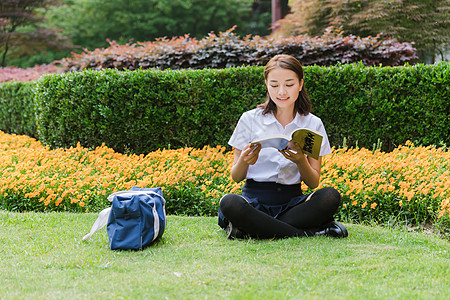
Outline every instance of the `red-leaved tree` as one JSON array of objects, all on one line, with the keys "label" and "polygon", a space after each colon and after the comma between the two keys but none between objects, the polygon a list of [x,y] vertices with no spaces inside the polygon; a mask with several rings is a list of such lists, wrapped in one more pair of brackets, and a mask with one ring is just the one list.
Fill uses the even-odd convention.
[{"label": "red-leaved tree", "polygon": [[42,11],[50,5],[56,4],[56,1],[46,0],[1,0],[0,5],[0,66],[5,66],[8,53],[11,52],[10,57],[17,57],[32,54],[49,49],[54,49],[58,50],[71,48],[71,46],[66,38],[59,34],[59,32],[55,29],[45,27]]}]

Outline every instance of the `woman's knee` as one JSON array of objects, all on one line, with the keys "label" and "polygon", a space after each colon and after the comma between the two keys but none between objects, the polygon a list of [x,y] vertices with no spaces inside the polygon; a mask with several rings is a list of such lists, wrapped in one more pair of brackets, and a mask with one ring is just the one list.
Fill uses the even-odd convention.
[{"label": "woman's knee", "polygon": [[221,198],[219,205],[220,209],[225,216],[234,215],[238,214],[243,211],[242,210],[243,205],[247,204],[247,201],[241,195],[233,194],[227,194]]},{"label": "woman's knee", "polygon": [[330,198],[332,198],[339,202],[341,199],[341,193],[340,195],[339,191],[332,187],[325,187],[324,190],[325,188],[330,195]]},{"label": "woman's knee", "polygon": [[335,188],[331,187],[325,187],[316,192],[316,193],[319,192],[321,196],[322,199],[326,199],[326,201],[330,206],[339,207],[341,203],[341,194]]},{"label": "woman's knee", "polygon": [[334,188],[330,187],[328,188],[329,190],[330,198],[332,199],[333,203],[333,204],[336,209],[337,210],[341,204],[341,194]]}]

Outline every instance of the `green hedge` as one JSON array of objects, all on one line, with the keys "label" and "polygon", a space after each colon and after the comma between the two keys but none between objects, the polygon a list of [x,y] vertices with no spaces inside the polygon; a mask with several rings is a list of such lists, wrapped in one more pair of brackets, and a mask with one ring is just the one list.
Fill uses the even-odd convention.
[{"label": "green hedge", "polygon": [[202,147],[206,145],[220,145],[226,143],[240,114],[260,101],[264,95],[264,88],[261,68],[235,68],[237,69],[190,71],[186,70],[172,71],[161,71],[151,70],[127,72],[113,70],[97,71],[84,71],[80,73],[68,73],[64,75],[49,75],[38,81],[37,92],[38,133],[41,140],[52,147],[68,147],[80,142],[82,146],[89,147],[105,144],[119,152],[145,153],[159,148]]},{"label": "green hedge", "polygon": [[[68,147],[80,142],[83,147],[94,147],[103,143],[119,152],[146,153],[160,148],[199,147],[206,145],[226,145],[239,116],[265,99],[265,88],[262,75],[263,67],[239,67],[226,69],[183,70],[97,71],[88,70],[78,73],[47,75],[37,81],[36,90],[37,135],[40,140],[52,147]],[[442,63],[438,65],[420,65],[401,67],[369,67],[353,64],[329,67],[305,66],[305,85],[313,102],[313,113],[322,118],[333,146],[341,146],[345,138],[347,145],[372,148],[379,140],[387,152],[408,140],[424,145],[445,143],[450,146],[450,63]],[[6,92],[5,85],[1,85],[2,114],[26,98],[31,103],[32,88],[24,88],[16,93]],[[12,133],[20,127],[12,121],[1,121],[1,129]],[[25,124],[35,124],[28,111],[34,106],[30,104],[16,120],[31,120]],[[21,86],[18,82],[9,86]]]},{"label": "green hedge", "polygon": [[424,145],[440,145],[444,143],[450,146],[450,63],[442,63],[438,65],[417,65],[406,67],[364,67],[360,65],[344,65],[326,68],[320,67],[308,67],[305,73],[306,78],[305,82],[313,102],[314,111],[321,117],[332,140],[332,145],[339,145],[345,137],[350,145],[359,145],[370,149],[380,139],[384,150],[389,151],[408,140]]},{"label": "green hedge", "polygon": [[37,137],[35,113],[34,108],[34,93],[36,84],[33,82],[9,82],[0,84],[0,129],[8,133],[12,133],[31,136],[32,137]]}]

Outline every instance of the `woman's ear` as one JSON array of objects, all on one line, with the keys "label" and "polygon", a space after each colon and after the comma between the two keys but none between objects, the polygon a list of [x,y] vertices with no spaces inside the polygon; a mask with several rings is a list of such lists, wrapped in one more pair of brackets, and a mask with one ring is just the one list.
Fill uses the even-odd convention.
[{"label": "woman's ear", "polygon": [[303,88],[303,84],[304,82],[303,77],[300,81],[299,86],[299,92],[301,92]]}]

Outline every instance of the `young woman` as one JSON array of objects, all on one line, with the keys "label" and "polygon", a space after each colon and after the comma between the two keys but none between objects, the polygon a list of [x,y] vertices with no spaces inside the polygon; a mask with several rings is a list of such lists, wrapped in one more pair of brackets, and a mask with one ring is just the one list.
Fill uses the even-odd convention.
[{"label": "young woman", "polygon": [[[302,181],[309,187],[313,189],[319,185],[321,166],[321,156],[332,153],[322,121],[311,113],[311,103],[304,88],[303,69],[298,60],[288,55],[277,55],[268,62],[263,73],[268,92],[265,104],[242,115],[229,141],[234,150],[234,161],[231,171],[232,179],[237,182],[246,180],[241,194],[227,194],[220,200],[219,217],[219,225],[227,231],[228,238],[241,238],[249,236],[256,238],[271,238],[300,237],[323,235],[335,237],[345,237],[349,234],[343,225],[335,221],[333,217],[340,204],[340,193],[330,187],[323,188],[307,195],[302,195],[301,186]],[[290,141],[287,149],[261,148],[260,144],[253,145],[249,144],[254,139],[274,134],[290,135],[297,128],[308,128],[322,133],[323,137],[319,159],[317,160],[304,154],[296,142]]]}]

